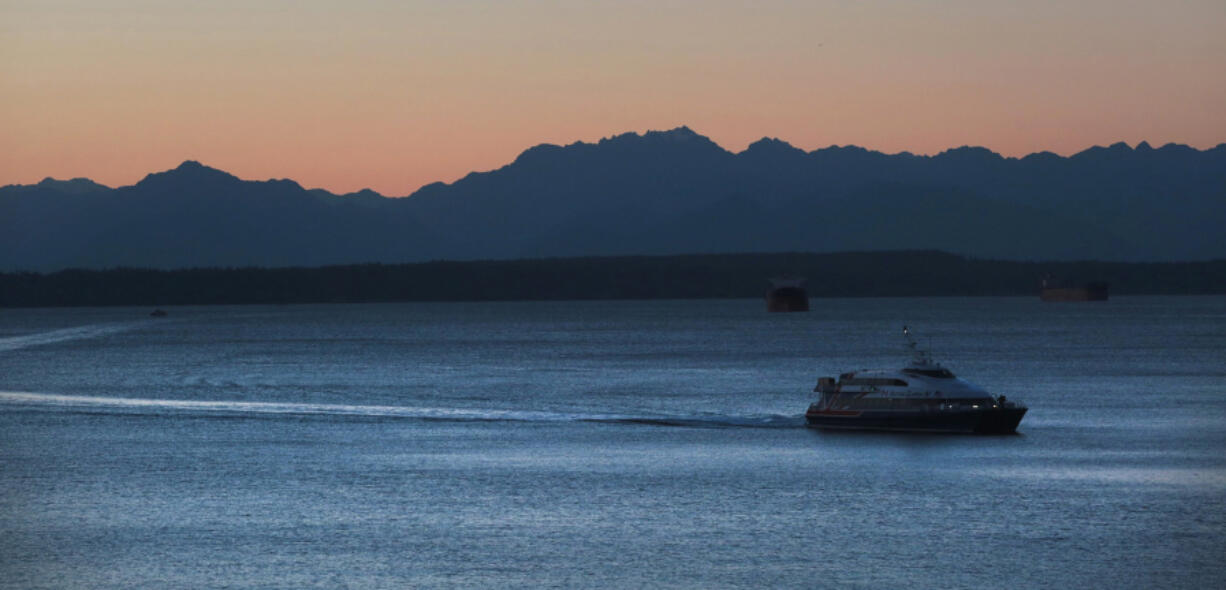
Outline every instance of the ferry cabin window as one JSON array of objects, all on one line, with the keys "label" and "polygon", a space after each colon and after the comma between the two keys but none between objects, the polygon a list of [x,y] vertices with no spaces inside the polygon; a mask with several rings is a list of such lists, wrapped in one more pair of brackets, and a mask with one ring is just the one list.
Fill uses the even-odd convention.
[{"label": "ferry cabin window", "polygon": [[937,378],[953,378],[955,377],[953,373],[947,369],[919,369],[907,368],[902,371],[909,374],[919,375]]},{"label": "ferry cabin window", "polygon": [[864,398],[860,399],[854,399],[844,400],[842,407],[850,409],[865,410],[916,410],[925,408],[931,405],[928,400],[919,399],[897,398]]},{"label": "ferry cabin window", "polygon": [[839,381],[841,385],[850,386],[898,386],[905,387],[908,385],[906,381],[900,379],[888,378],[852,378]]}]

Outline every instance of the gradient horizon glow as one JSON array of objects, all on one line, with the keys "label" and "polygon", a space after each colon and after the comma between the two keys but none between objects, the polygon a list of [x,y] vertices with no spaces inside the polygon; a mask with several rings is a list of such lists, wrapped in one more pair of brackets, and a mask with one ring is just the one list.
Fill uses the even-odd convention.
[{"label": "gradient horizon glow", "polygon": [[1226,4],[1223,0],[1031,2],[989,0],[756,2],[709,1],[313,1],[0,0],[0,185],[79,177],[121,187],[190,158],[250,179],[287,178],[340,193],[369,187],[389,196],[405,196],[425,184],[503,166],[533,144],[598,140],[615,134],[688,126],[735,153],[762,136],[778,137],[804,150],[849,143],[880,151],[928,154],[972,144],[1014,157],[1045,150],[1065,155],[1112,142],[1182,143],[1205,149],[1226,141]]}]

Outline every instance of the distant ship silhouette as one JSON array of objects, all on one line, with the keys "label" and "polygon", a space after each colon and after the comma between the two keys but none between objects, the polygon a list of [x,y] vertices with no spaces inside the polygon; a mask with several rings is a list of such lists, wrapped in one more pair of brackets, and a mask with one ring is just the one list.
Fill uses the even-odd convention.
[{"label": "distant ship silhouette", "polygon": [[1048,277],[1043,277],[1040,288],[1040,300],[1049,302],[1100,301],[1107,301],[1109,297],[1109,284],[1101,281],[1088,282],[1082,285],[1071,285],[1055,281]]},{"label": "distant ship silhouette", "polygon": [[772,312],[792,312],[809,311],[809,306],[807,293],[803,286],[804,278],[779,277],[770,279],[772,286],[766,295],[767,311]]}]

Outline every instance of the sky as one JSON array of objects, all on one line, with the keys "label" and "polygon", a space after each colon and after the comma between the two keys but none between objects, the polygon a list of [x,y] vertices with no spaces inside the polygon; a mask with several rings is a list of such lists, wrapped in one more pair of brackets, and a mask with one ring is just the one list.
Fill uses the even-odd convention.
[{"label": "sky", "polygon": [[735,153],[761,137],[777,137],[805,150],[852,144],[889,153],[933,154],[962,145],[982,146],[1012,157],[1045,150],[1068,155],[1095,145],[1177,142],[1204,149],[1226,141],[1226,0],[1174,0],[726,1],[209,0],[0,0],[0,185],[84,177],[112,186],[129,185],[190,158],[248,179],[287,178],[342,194],[368,187],[390,196],[407,196],[422,185],[501,167],[533,144],[591,142],[617,134],[688,126]]}]

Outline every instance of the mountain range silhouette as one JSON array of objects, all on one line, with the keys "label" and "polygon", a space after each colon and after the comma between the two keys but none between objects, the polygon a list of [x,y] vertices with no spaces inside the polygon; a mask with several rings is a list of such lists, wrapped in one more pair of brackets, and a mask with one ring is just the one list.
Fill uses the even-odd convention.
[{"label": "mountain range silhouette", "polygon": [[534,146],[498,170],[471,173],[453,184],[429,184],[406,198],[389,198],[368,190],[342,195],[304,187],[291,180],[248,181],[191,160],[132,185],[112,189],[85,179],[0,187],[0,270],[48,271],[67,268],[291,267],[376,262],[752,252],[822,252],[926,249],[991,259],[1159,261],[1226,258],[1226,143],[1204,151],[1177,144],[1094,147],[1068,157],[1045,152],[1009,159],[981,147],[960,147],[932,156],[881,153],[852,146],[803,151],[779,139],[765,138],[734,154],[687,127],[670,130],[621,134],[593,143]]}]

